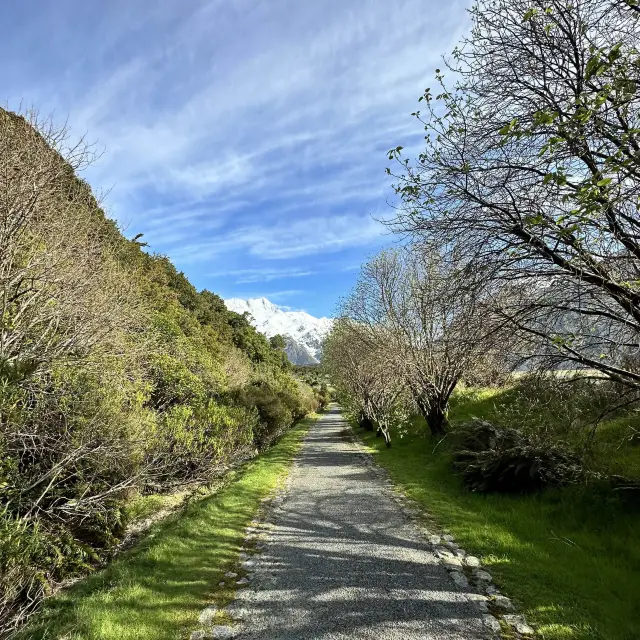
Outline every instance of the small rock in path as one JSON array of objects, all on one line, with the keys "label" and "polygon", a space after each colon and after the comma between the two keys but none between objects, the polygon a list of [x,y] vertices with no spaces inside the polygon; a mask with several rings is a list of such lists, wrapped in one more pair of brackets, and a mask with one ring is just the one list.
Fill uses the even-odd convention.
[{"label": "small rock in path", "polygon": [[230,571],[228,571],[223,575],[227,578],[234,578],[238,576],[238,574],[234,572]]},{"label": "small rock in path", "polygon": [[469,583],[465,575],[459,571],[453,571],[449,574],[458,587],[463,588],[469,588]]},{"label": "small rock in path", "polygon": [[483,616],[483,623],[488,629],[494,633],[500,633],[501,629],[499,621],[491,614],[487,614]]},{"label": "small rock in path", "polygon": [[491,582],[492,578],[492,576],[487,572],[483,570],[479,569],[477,569],[473,574],[476,579],[483,582]]},{"label": "small rock in path", "polygon": [[515,610],[514,606],[510,599],[505,596],[501,595],[497,595],[492,602],[494,606],[502,611],[506,612],[510,612]]},{"label": "small rock in path", "polygon": [[238,585],[243,586],[248,584],[249,582],[249,580],[245,577],[242,578],[235,583]]},{"label": "small rock in path", "polygon": [[201,612],[199,616],[199,620],[200,624],[205,625],[209,624],[213,619],[218,611],[217,607],[213,606],[208,606]]},{"label": "small rock in path", "polygon": [[526,622],[522,615],[512,615],[503,615],[503,619],[511,626],[515,629],[517,633],[524,635],[534,635],[534,630]]},{"label": "small rock in path", "polygon": [[209,637],[219,640],[229,640],[237,636],[237,632],[235,628],[228,626],[217,625],[212,629]]},{"label": "small rock in path", "polygon": [[470,567],[480,567],[480,561],[477,557],[468,555],[465,559],[465,564]]}]

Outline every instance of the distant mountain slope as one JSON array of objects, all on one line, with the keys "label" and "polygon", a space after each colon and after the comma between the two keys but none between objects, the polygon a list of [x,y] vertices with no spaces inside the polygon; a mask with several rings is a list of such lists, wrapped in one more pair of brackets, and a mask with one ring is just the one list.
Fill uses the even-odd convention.
[{"label": "distant mountain slope", "polygon": [[269,338],[275,335],[282,335],[285,339],[287,344],[285,351],[293,364],[315,364],[321,359],[322,341],[332,327],[333,321],[328,318],[317,318],[303,311],[288,311],[272,303],[264,297],[246,300],[237,298],[225,300],[227,308],[237,313],[242,314],[248,312],[252,318],[252,324]]}]

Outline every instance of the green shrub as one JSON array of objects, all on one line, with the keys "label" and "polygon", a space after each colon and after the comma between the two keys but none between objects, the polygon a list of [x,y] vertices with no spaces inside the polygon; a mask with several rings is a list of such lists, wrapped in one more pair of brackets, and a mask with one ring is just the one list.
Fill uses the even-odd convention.
[{"label": "green shrub", "polygon": [[539,490],[547,486],[559,486],[576,482],[584,475],[578,458],[556,443],[552,444],[534,440],[513,429],[499,428],[488,422],[480,420],[475,420],[461,429],[458,435],[460,439],[454,455],[454,464],[461,474],[464,486],[471,491],[484,492],[522,493]]}]

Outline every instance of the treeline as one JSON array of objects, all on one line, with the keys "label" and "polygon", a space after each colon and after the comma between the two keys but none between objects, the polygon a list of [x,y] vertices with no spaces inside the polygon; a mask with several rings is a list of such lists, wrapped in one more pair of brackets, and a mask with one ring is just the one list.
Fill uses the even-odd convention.
[{"label": "treeline", "polygon": [[198,292],[166,258],[146,253],[139,239],[126,240],[76,173],[93,160],[91,147],[82,141],[71,145],[67,131],[29,113],[25,117],[0,109],[0,636],[12,633],[37,607],[52,585],[104,562],[126,531],[129,502],[140,495],[169,491],[189,483],[202,482],[254,455],[323,401],[322,395],[294,377],[280,341],[269,341],[253,329],[246,318],[227,310],[221,298],[207,290]]},{"label": "treeline", "polygon": [[[389,152],[399,205],[389,227],[410,242],[379,254],[362,267],[357,285],[341,305],[341,313],[325,347],[325,362],[341,397],[362,426],[377,430],[390,446],[392,431],[399,433],[413,414],[422,415],[432,435],[442,438],[447,432],[448,403],[457,387],[511,383],[513,370],[539,373],[538,383],[525,383],[529,391],[537,389],[530,412],[538,411],[542,398],[567,397],[566,388],[575,389],[574,402],[590,402],[591,427],[575,438],[564,430],[560,437],[547,422],[527,431],[479,423],[459,440],[459,462],[473,487],[513,489],[575,481],[602,418],[637,406],[640,388],[640,170],[640,9],[631,0],[582,0],[570,4],[559,0],[478,0],[471,10],[472,30],[436,73],[437,90],[426,89],[414,114],[426,134],[419,153],[411,160],[400,145]],[[500,482],[482,481],[493,474]]]}]

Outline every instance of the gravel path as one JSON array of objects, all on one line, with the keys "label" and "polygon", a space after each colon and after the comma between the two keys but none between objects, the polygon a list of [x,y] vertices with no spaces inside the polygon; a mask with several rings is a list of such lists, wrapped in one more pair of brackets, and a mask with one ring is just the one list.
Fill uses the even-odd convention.
[{"label": "gravel path", "polygon": [[455,586],[445,569],[441,566],[417,527],[407,519],[400,507],[391,497],[382,477],[368,465],[360,447],[344,437],[345,424],[338,410],[333,409],[313,425],[289,477],[289,487],[282,505],[272,515],[272,526],[262,554],[253,556],[251,587],[239,590],[235,608],[242,610],[244,621],[240,637],[254,639],[338,639],[347,638],[404,639],[473,639],[486,637],[481,615],[473,602]]}]

